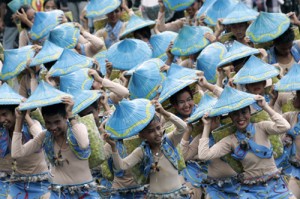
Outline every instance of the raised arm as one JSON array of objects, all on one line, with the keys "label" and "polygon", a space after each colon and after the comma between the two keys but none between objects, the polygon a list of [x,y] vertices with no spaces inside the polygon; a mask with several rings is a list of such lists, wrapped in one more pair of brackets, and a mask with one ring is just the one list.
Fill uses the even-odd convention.
[{"label": "raised arm", "polygon": [[228,136],[224,138],[219,142],[215,144],[211,147],[209,147],[209,136],[211,129],[211,119],[206,116],[208,115],[204,115],[202,119],[204,124],[204,128],[203,132],[202,137],[199,141],[198,152],[198,156],[200,160],[204,160],[204,161],[212,159],[219,158],[225,155],[230,153],[232,149],[231,144],[232,137],[230,136]]},{"label": "raised arm", "polygon": [[270,135],[275,134],[282,134],[284,133],[291,128],[291,127],[287,120],[280,114],[274,111],[266,102],[264,97],[259,95],[257,96],[256,97],[257,103],[262,109],[268,113],[272,121],[265,121],[257,123],[257,127],[263,129],[263,131]]},{"label": "raised arm", "polygon": [[23,135],[22,134],[22,127],[25,117],[25,113],[22,113],[18,110],[16,110],[16,120],[15,127],[12,140],[12,145],[11,154],[12,158],[18,158],[30,155],[41,149],[43,141],[45,137],[46,133],[46,131],[40,131],[39,133],[35,132],[34,133],[31,131],[36,131],[41,130],[40,124],[34,123],[33,125],[29,126],[30,128],[31,133],[33,134],[37,133],[35,137],[24,144],[22,142]]},{"label": "raised arm", "polygon": [[110,135],[106,133],[103,134],[105,140],[111,147],[112,151],[112,155],[114,166],[117,170],[127,170],[133,167],[137,164],[142,161],[144,155],[141,147],[136,148],[134,151],[125,158],[123,159],[121,158],[116,147],[116,142],[110,139]]}]

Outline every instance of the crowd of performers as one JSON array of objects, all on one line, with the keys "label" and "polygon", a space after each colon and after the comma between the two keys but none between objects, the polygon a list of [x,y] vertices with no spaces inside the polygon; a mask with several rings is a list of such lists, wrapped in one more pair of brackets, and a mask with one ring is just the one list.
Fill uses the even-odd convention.
[{"label": "crowd of performers", "polygon": [[[5,49],[1,56],[0,79],[0,198],[24,199],[53,198],[75,199],[90,198],[126,198],[130,199],[149,198],[206,198],[277,199],[300,198],[300,64],[299,21],[295,13],[260,13],[235,0],[206,0],[201,7],[198,1],[188,0],[182,1],[168,0],[160,1],[157,21],[140,17],[119,0],[90,1],[85,11],[86,17],[106,16],[104,27],[92,34],[77,23],[70,22],[61,10],[50,9],[45,12],[36,12],[28,5],[22,6],[15,15],[21,22],[23,28],[20,34],[20,47],[16,49]],[[165,22],[165,11],[186,10],[186,17],[169,23]],[[127,12],[127,19],[121,18]]]}]

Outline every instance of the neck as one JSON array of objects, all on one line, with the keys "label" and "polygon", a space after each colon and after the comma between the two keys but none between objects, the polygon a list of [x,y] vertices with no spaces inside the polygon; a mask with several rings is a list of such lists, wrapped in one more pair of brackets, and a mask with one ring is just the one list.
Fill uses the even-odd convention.
[{"label": "neck", "polygon": [[110,25],[113,29],[114,27],[118,22],[119,21],[117,21],[116,23],[110,22],[107,23]]}]

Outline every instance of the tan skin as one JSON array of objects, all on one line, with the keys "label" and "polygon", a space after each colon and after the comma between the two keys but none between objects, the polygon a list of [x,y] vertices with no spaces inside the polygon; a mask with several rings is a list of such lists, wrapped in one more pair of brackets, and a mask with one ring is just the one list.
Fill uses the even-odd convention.
[{"label": "tan skin", "polygon": [[10,133],[10,135],[12,135],[14,128],[16,118],[13,112],[7,109],[0,109],[0,125],[5,127]]},{"label": "tan skin", "polygon": [[[67,113],[65,117],[59,114],[56,114],[51,116],[43,115],[43,117],[45,121],[45,126],[48,131],[53,134],[54,138],[54,139],[61,148],[67,148],[66,137],[66,133],[68,128],[67,121],[72,115],[72,109],[74,105],[74,101],[69,97],[63,97],[62,99],[62,103],[66,105],[66,113]],[[70,122],[72,126],[76,124],[78,122],[74,119]]]},{"label": "tan skin", "polygon": [[56,10],[57,9],[57,5],[56,5],[55,1],[51,0],[47,2],[44,6],[45,13],[46,12],[50,12],[48,11]]},{"label": "tan skin", "polygon": [[250,84],[246,84],[246,88],[248,92],[254,94],[258,95],[262,95],[262,97],[265,93],[265,91],[266,81],[261,81],[259,82],[252,83]]},{"label": "tan skin", "polygon": [[177,102],[178,103],[174,104],[174,107],[179,114],[180,114],[182,118],[183,116],[183,120],[188,118],[191,114],[194,106],[195,104],[193,100],[193,96],[191,96],[189,92],[186,91],[177,96]]},{"label": "tan skin", "polygon": [[[140,137],[148,142],[151,150],[153,154],[159,153],[163,135],[163,130],[161,122],[156,121],[152,121],[146,128],[142,130],[139,134]],[[168,118],[172,115],[168,112],[167,112],[157,100],[153,100],[152,103],[155,107],[156,112],[157,112],[161,115],[166,118]],[[116,145],[115,141],[114,141],[110,139],[110,135],[108,133],[104,133],[104,138],[107,143],[111,145],[112,149],[113,152],[117,152]]]}]

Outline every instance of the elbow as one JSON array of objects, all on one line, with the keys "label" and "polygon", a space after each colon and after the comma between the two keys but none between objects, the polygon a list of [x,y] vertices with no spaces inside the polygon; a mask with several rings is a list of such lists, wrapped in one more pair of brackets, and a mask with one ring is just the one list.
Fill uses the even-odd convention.
[{"label": "elbow", "polygon": [[11,155],[12,160],[13,159],[17,159],[22,157],[22,154],[19,152],[12,150]]}]

